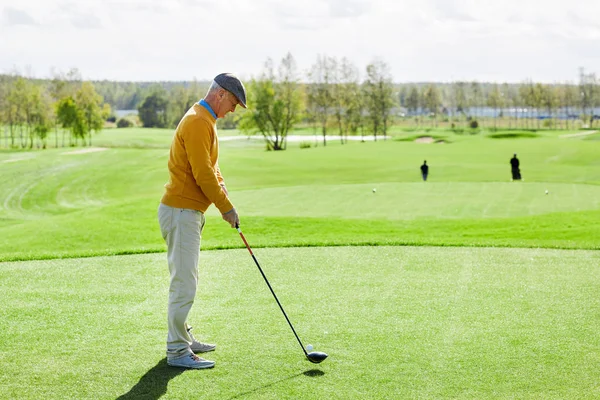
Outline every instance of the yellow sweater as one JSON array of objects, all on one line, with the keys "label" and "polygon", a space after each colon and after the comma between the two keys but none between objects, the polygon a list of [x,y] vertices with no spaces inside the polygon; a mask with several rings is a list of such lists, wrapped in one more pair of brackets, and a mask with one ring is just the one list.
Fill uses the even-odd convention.
[{"label": "yellow sweater", "polygon": [[219,150],[215,119],[206,108],[196,103],[188,111],[177,126],[171,146],[168,164],[169,176],[169,182],[165,185],[166,191],[161,200],[163,204],[177,208],[186,208],[198,210],[204,213],[213,202],[222,214],[229,211],[234,207],[219,184],[224,184],[218,165],[218,154]]}]

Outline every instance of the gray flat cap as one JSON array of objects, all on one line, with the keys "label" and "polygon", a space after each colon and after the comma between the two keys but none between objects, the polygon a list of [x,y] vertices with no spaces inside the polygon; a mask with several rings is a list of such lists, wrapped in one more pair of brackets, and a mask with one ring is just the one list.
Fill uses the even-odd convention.
[{"label": "gray flat cap", "polygon": [[243,108],[247,108],[246,103],[246,93],[245,88],[241,81],[234,75],[230,73],[221,73],[214,78],[214,81],[220,86],[233,94],[237,99],[239,103]]}]

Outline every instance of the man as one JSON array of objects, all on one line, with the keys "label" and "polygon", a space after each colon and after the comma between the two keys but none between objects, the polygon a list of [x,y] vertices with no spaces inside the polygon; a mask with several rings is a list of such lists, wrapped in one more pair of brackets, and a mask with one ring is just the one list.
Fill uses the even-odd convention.
[{"label": "man", "polygon": [[515,153],[510,161],[511,167],[512,180],[521,180],[521,176],[520,169],[519,167],[520,163],[517,157],[517,154]]},{"label": "man", "polygon": [[428,176],[428,170],[429,168],[427,164],[426,159],[423,164],[421,167],[420,167],[423,180],[424,181],[426,181]]},{"label": "man", "polygon": [[214,366],[214,362],[199,357],[194,353],[202,353],[212,351],[217,347],[213,344],[201,343],[195,339],[187,322],[187,317],[193,304],[197,288],[199,255],[201,235],[205,222],[204,213],[211,204],[215,205],[221,213],[223,219],[233,227],[239,226],[239,218],[235,208],[228,198],[228,193],[218,165],[218,157],[219,147],[216,126],[216,120],[235,110],[238,104],[246,109],[246,94],[244,86],[238,78],[228,72],[216,76],[204,99],[193,105],[182,118],[177,127],[171,146],[168,163],[169,181],[165,186],[165,192],[158,209],[158,216],[161,232],[168,248],[167,256],[170,275],[170,282],[168,308],[167,364],[172,366],[197,369],[210,368]]}]

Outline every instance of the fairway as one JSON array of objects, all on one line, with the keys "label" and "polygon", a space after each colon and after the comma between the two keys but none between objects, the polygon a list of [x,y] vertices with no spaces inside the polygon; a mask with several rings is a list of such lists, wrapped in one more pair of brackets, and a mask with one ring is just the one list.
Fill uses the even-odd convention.
[{"label": "fairway", "polygon": [[[247,239],[304,344],[330,355],[321,365],[309,364],[236,231],[228,227],[214,207],[209,209],[202,239],[199,292],[190,319],[197,337],[219,345],[207,358],[217,361],[215,370],[185,371],[168,367],[165,360],[166,316],[168,273],[165,250],[155,215],[167,176],[166,166],[172,130],[109,129],[94,137],[94,149],[65,148],[30,151],[0,151],[0,303],[0,398],[47,399],[180,399],[194,397],[221,399],[390,399],[394,398],[437,399],[563,399],[600,398],[598,375],[600,363],[600,255],[600,162],[597,135],[567,136],[578,132],[552,132],[461,135],[445,130],[421,132],[396,131],[388,141],[323,144],[303,130],[312,148],[290,142],[285,152],[267,152],[259,139],[233,139],[220,142],[220,165]],[[509,159],[518,152],[524,181],[511,182]],[[418,167],[426,159],[431,168],[428,182],[422,182]],[[429,134],[444,140],[444,144],[427,144],[414,141]]]},{"label": "fairway", "polygon": [[[596,252],[534,249],[479,249],[420,247],[342,247],[306,249],[260,249],[256,255],[304,343],[330,354],[330,358],[318,366],[308,363],[246,250],[203,251],[199,294],[190,318],[196,332],[219,346],[211,358],[218,362],[214,371],[180,371],[164,366],[164,345],[168,275],[163,254],[7,263],[2,264],[0,301],[12,307],[3,309],[0,327],[3,367],[0,377],[0,398],[62,398],[95,399],[136,398],[188,398],[191,392],[215,399],[429,398],[592,398],[600,396],[597,371],[600,360],[599,282],[600,258]],[[39,362],[23,367],[22,354],[13,352],[14,347],[32,350]]]},{"label": "fairway", "polygon": [[[257,141],[235,140],[222,142],[221,167],[245,229],[255,233],[257,246],[412,244],[416,245],[501,246],[599,249],[600,231],[600,167],[596,142],[585,138],[563,139],[551,135],[513,140],[445,134],[449,143],[441,145],[392,140],[303,149],[291,147],[284,152],[265,152]],[[15,260],[164,251],[164,244],[157,233],[156,210],[167,178],[166,165],[169,148],[132,148],[129,144],[138,140],[140,130],[117,130],[125,146],[87,153],[63,149],[21,152],[0,152],[3,177],[0,186],[0,260]],[[220,216],[211,207],[203,243],[204,248],[234,248],[242,245],[220,220]],[[524,181],[511,183],[508,161],[515,150],[522,156]],[[431,167],[429,182],[421,182],[417,167],[427,158]],[[147,137],[159,136],[164,143],[169,134],[164,130],[150,130]],[[114,138],[116,133],[110,131],[104,135]]]}]

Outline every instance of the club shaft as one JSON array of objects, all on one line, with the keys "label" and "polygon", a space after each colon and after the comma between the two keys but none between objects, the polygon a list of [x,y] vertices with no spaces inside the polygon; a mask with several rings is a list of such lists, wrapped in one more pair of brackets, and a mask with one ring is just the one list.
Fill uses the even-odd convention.
[{"label": "club shaft", "polygon": [[308,355],[302,343],[293,326],[286,313],[269,282],[252,250],[249,245],[241,230],[238,226],[237,229],[245,245],[253,259],[266,283],[277,303],[296,338],[302,349],[305,355],[308,356]]}]

